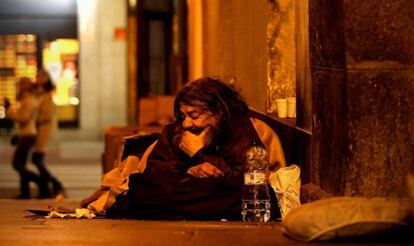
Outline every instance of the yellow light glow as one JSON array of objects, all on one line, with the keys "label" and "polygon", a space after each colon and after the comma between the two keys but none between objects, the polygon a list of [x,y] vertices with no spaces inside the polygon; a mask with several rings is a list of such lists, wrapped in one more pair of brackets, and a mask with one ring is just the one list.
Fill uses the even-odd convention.
[{"label": "yellow light glow", "polygon": [[60,63],[60,53],[53,50],[49,48],[45,48],[44,50],[43,48],[43,62],[46,66],[47,68],[47,64]]},{"label": "yellow light glow", "polygon": [[79,99],[76,97],[71,97],[70,100],[70,104],[73,105],[78,105],[79,103]]},{"label": "yellow light glow", "polygon": [[131,8],[135,8],[137,3],[137,1],[135,0],[129,0],[129,4]]},{"label": "yellow light glow", "polygon": [[50,43],[50,48],[53,52],[57,52],[67,54],[77,54],[79,51],[79,43],[77,40],[73,39],[57,39],[57,40]]},{"label": "yellow light glow", "polygon": [[55,53],[58,53],[59,51],[59,44],[55,41],[53,42],[51,42],[50,46],[50,50]]},{"label": "yellow light glow", "polygon": [[28,42],[32,42],[36,40],[36,36],[34,35],[26,35],[26,39]]},{"label": "yellow light glow", "polygon": [[76,57],[79,51],[79,41],[75,39],[58,39],[54,41],[49,43],[46,48],[43,49],[44,65],[45,68],[49,68],[52,73],[56,87],[55,93],[53,99],[55,103],[60,106],[69,105],[79,105],[79,99],[77,98],[73,99],[73,86],[77,86],[76,70],[76,66],[74,62],[66,59],[69,57]]}]

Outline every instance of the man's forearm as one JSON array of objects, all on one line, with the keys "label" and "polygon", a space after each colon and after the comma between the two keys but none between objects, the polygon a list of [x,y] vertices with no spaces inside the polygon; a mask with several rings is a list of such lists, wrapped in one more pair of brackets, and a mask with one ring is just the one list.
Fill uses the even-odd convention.
[{"label": "man's forearm", "polygon": [[230,167],[221,157],[214,155],[204,153],[203,149],[202,149],[196,153],[195,154],[192,158],[196,164],[207,162],[212,164],[222,171],[225,174],[231,171],[231,169]]}]

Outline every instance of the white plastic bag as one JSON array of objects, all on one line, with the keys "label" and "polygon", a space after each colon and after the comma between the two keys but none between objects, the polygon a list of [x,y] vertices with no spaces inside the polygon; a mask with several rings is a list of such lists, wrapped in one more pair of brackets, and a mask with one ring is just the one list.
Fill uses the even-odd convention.
[{"label": "white plastic bag", "polygon": [[278,199],[281,213],[282,219],[292,210],[300,205],[300,189],[301,185],[300,174],[300,168],[296,165],[292,164],[292,165],[280,169],[274,173],[269,176],[269,182],[275,193]]}]

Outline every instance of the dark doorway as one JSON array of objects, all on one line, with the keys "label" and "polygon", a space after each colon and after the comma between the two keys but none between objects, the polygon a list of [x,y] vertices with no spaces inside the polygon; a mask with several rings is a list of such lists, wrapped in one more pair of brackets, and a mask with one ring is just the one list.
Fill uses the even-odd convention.
[{"label": "dark doorway", "polygon": [[187,34],[186,21],[186,1],[182,0],[139,0],[138,14],[138,96],[143,97],[174,94],[187,79],[187,45],[186,38]]},{"label": "dark doorway", "polygon": [[154,125],[162,125],[169,122],[172,118],[172,103],[173,95],[186,83],[188,78],[187,31],[187,0],[138,0],[135,5],[130,3],[128,11],[128,47],[129,53],[128,58],[129,70],[128,74],[129,78],[128,87],[130,88],[128,96],[129,107],[128,116],[130,124],[136,124],[141,126]]}]

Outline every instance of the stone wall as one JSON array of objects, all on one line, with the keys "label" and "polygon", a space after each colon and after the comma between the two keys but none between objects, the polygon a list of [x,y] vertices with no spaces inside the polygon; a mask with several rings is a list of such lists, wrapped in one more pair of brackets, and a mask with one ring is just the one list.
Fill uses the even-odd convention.
[{"label": "stone wall", "polygon": [[314,136],[313,172],[315,180],[324,189],[335,194],[358,196],[401,196],[406,195],[405,175],[414,165],[414,31],[412,23],[414,8],[411,0],[388,1],[384,0],[334,0],[330,1],[318,0],[309,0],[309,18],[311,69],[313,88]]},{"label": "stone wall", "polygon": [[[298,99],[298,126],[312,132],[311,160],[303,166],[306,178],[331,193],[338,195],[367,196],[402,196],[406,194],[405,176],[409,169],[414,169],[414,49],[414,32],[412,23],[414,8],[411,0],[388,1],[384,0],[309,0],[305,8],[302,1],[286,0],[276,1],[212,0],[203,2],[203,75],[219,76],[228,81],[234,79],[235,83],[250,104],[261,111],[273,111],[271,104],[274,98],[288,96],[296,92]],[[307,10],[309,15],[294,15]],[[307,23],[309,34],[304,27]]]}]

